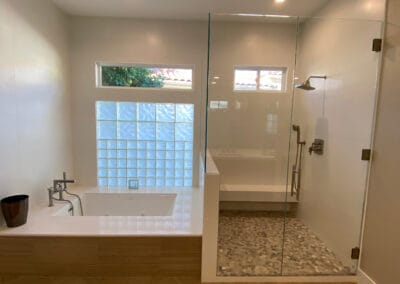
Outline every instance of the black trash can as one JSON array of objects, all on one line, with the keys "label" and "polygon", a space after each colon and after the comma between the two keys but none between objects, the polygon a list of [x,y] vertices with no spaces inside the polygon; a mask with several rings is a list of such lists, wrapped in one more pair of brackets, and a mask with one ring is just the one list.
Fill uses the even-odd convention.
[{"label": "black trash can", "polygon": [[1,207],[6,223],[8,227],[16,227],[22,225],[26,223],[27,219],[29,204],[29,195],[14,195],[5,198],[1,200]]}]

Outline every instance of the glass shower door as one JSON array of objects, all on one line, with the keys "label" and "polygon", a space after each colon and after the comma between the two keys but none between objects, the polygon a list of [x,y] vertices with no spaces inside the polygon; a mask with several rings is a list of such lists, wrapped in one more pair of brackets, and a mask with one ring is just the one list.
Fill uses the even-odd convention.
[{"label": "glass shower door", "polygon": [[[370,149],[377,88],[377,77],[381,53],[372,50],[373,40],[382,36],[382,23],[375,21],[340,20],[313,18],[301,18],[299,26],[296,73],[296,83],[302,88],[295,88],[294,97],[293,124],[298,125],[301,130],[300,140],[306,142],[302,161],[300,186],[296,173],[289,182],[287,196],[290,198],[293,178],[299,198],[296,211],[285,219],[285,228],[282,275],[345,275],[355,273],[358,265],[357,255],[359,251],[363,209],[369,162],[362,159],[362,149]],[[295,165],[295,151],[291,151],[290,164]],[[291,138],[291,148],[296,149],[296,139]]]}]

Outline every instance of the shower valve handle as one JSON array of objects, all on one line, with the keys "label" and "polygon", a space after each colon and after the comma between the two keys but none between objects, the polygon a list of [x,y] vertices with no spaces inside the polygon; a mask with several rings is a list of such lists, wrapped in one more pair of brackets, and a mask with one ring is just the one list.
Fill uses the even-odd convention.
[{"label": "shower valve handle", "polygon": [[310,155],[314,152],[315,154],[322,155],[324,151],[324,140],[322,139],[314,139],[314,141],[311,145],[308,150]]}]

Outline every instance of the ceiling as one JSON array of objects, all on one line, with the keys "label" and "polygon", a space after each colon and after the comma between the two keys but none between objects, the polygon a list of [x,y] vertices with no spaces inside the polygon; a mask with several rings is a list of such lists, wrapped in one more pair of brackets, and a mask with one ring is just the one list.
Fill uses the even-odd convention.
[{"label": "ceiling", "polygon": [[310,16],[329,0],[286,0],[282,3],[277,3],[273,0],[53,0],[54,3],[67,14],[83,16],[118,17],[150,18],[167,19],[186,19],[197,20],[206,19],[209,11],[216,13],[243,13],[274,14],[304,16]]}]

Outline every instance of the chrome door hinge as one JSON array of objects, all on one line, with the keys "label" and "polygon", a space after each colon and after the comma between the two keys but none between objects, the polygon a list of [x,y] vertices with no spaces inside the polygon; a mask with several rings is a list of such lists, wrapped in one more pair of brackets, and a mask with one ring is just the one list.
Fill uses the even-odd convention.
[{"label": "chrome door hinge", "polygon": [[370,161],[371,157],[371,149],[362,149],[361,160],[366,161]]},{"label": "chrome door hinge", "polygon": [[360,255],[360,249],[359,247],[355,247],[351,249],[351,259],[358,260]]},{"label": "chrome door hinge", "polygon": [[382,48],[382,39],[378,38],[374,38],[376,39],[373,39],[372,47],[372,51],[377,52],[381,52]]}]

